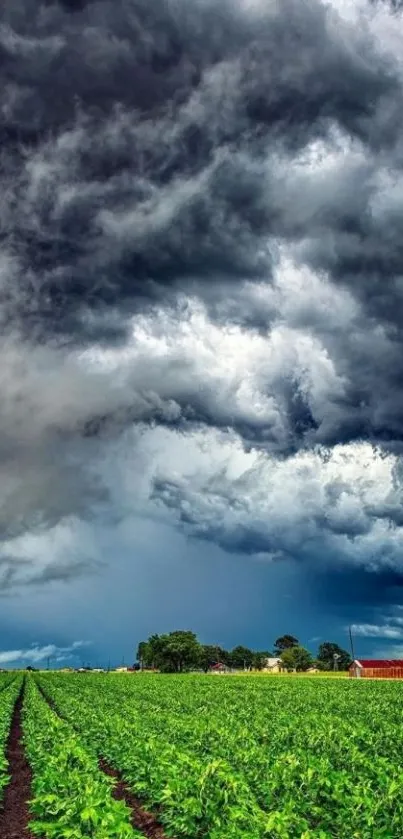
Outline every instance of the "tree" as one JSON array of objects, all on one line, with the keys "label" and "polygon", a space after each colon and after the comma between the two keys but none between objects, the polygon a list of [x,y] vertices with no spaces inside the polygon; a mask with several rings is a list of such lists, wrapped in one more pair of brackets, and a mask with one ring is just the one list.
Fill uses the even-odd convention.
[{"label": "tree", "polygon": [[283,664],[287,670],[295,670],[299,672],[308,670],[312,663],[312,657],[309,651],[301,646],[293,646],[284,650],[281,656]]},{"label": "tree", "polygon": [[253,659],[253,651],[248,648],[239,645],[232,650],[230,654],[230,658],[231,666],[235,668],[243,669],[251,667]]},{"label": "tree", "polygon": [[321,669],[330,670],[334,670],[334,656],[335,654],[339,656],[337,663],[337,670],[347,671],[352,661],[352,660],[348,652],[341,648],[337,643],[331,642],[324,642],[319,647],[317,659]]},{"label": "tree", "polygon": [[137,650],[137,660],[139,663],[141,668],[145,667],[150,666],[151,660],[152,651],[150,646],[147,642],[143,641],[139,643]]},{"label": "tree", "polygon": [[140,663],[142,667],[156,667],[156,660],[161,648],[161,636],[154,634],[146,641],[141,641],[138,646],[137,653],[137,659]]},{"label": "tree", "polygon": [[222,647],[211,645],[201,645],[200,660],[200,665],[204,672],[206,672],[215,664],[220,662],[222,663],[226,663],[225,658],[226,660],[227,655],[226,651],[221,648]]},{"label": "tree", "polygon": [[280,637],[276,640],[275,644],[275,648],[274,650],[275,656],[281,656],[282,652],[289,649],[299,645],[298,639],[291,635],[287,634]]},{"label": "tree", "polygon": [[148,642],[151,646],[153,653],[153,664],[163,672],[176,672],[180,673],[198,666],[201,655],[201,646],[198,641],[196,636],[193,632],[189,631],[178,630],[165,635],[151,637]]},{"label": "tree", "polygon": [[231,667],[232,665],[231,652],[222,648],[219,648],[220,652],[220,661],[228,667]]},{"label": "tree", "polygon": [[264,652],[254,652],[252,660],[252,668],[256,670],[262,670],[266,663],[266,659],[270,657],[270,653],[262,651]]}]

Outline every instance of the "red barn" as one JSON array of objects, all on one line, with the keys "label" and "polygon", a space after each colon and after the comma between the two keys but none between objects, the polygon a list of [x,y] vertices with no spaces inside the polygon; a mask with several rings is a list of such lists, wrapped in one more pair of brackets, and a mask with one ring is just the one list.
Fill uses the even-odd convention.
[{"label": "red barn", "polygon": [[403,659],[362,659],[354,661],[350,666],[349,671],[349,677],[374,678],[394,678],[403,679]]}]

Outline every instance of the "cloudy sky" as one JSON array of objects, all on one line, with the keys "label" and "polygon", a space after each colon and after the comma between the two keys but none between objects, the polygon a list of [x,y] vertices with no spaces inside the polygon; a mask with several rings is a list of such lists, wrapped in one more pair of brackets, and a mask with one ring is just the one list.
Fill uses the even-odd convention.
[{"label": "cloudy sky", "polygon": [[346,626],[354,625],[357,654],[403,654],[403,23],[399,3],[376,0],[41,0],[3,0],[0,10],[0,664],[45,660],[131,661],[138,641],[153,632],[192,627],[205,642],[270,648],[278,635],[290,631],[314,650],[320,639],[347,643]]}]

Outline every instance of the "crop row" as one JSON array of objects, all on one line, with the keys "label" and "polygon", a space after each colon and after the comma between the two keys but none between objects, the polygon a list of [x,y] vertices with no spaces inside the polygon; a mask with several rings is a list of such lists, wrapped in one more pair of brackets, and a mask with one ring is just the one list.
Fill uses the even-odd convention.
[{"label": "crop row", "polygon": [[0,692],[6,689],[14,681],[18,680],[21,686],[22,681],[22,677],[18,672],[17,674],[11,673],[0,673]]},{"label": "crop row", "polygon": [[112,799],[112,780],[99,770],[97,761],[93,753],[85,749],[80,739],[69,724],[59,718],[48,706],[31,677],[26,680],[23,709],[23,738],[28,760],[33,770],[33,796],[30,806],[33,817],[30,828],[33,833],[46,839],[83,839],[90,836],[99,839],[135,839],[141,835],[130,826],[130,812],[125,803]]},{"label": "crop row", "polygon": [[[142,836],[130,826],[130,813],[125,804],[112,798],[111,779],[99,770],[98,759],[101,755],[120,772],[136,794],[158,810],[168,835],[196,839],[275,839],[389,839],[403,835],[403,806],[400,793],[403,785],[403,743],[400,733],[403,711],[403,695],[400,683],[304,681],[195,677],[171,677],[71,676],[48,674],[35,678],[60,710],[63,720],[50,709],[32,677],[27,677],[23,708],[24,745],[33,771],[32,832],[46,839],[131,839]],[[9,777],[5,749],[15,703],[22,687],[22,677],[1,677],[0,684],[0,795]]]},{"label": "crop row", "polygon": [[155,806],[163,807],[163,821],[174,834],[220,836],[326,837],[370,839],[403,835],[403,806],[401,800],[403,746],[399,733],[403,709],[401,688],[399,684],[314,681],[219,679],[213,677],[67,677],[52,675],[41,680],[65,714],[101,754],[122,771],[136,793]]},{"label": "crop row", "polygon": [[119,705],[119,695],[117,691],[115,708],[105,711],[99,682],[85,685],[66,680],[61,682],[57,676],[42,679],[41,684],[60,710],[80,732],[86,743],[120,772],[133,791],[150,805],[160,810],[160,818],[169,835],[192,837],[207,836],[211,839],[256,839],[265,836],[287,837],[292,826],[294,836],[325,837],[320,831],[315,833],[306,832],[308,826],[305,820],[283,810],[266,813],[259,806],[248,785],[240,774],[234,772],[228,762],[220,759],[200,758],[180,749],[178,743],[169,742],[169,737],[161,738],[145,727],[139,715]]},{"label": "crop row", "polygon": [[0,801],[2,800],[4,789],[8,783],[10,778],[8,770],[9,770],[6,754],[6,748],[15,704],[22,687],[22,678],[18,677],[15,679],[7,679],[4,685],[0,682]]}]

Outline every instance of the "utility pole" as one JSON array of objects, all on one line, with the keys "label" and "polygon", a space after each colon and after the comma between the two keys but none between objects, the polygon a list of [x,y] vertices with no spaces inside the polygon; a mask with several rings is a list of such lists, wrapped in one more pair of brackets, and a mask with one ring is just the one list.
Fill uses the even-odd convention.
[{"label": "utility pole", "polygon": [[349,626],[349,636],[350,640],[351,656],[353,663],[355,660],[355,656],[353,642],[353,638],[352,633],[351,626]]}]

